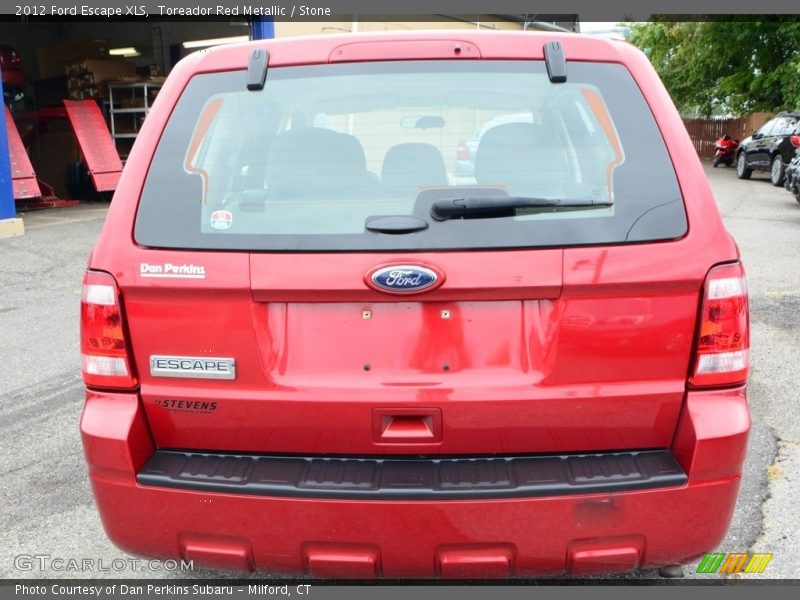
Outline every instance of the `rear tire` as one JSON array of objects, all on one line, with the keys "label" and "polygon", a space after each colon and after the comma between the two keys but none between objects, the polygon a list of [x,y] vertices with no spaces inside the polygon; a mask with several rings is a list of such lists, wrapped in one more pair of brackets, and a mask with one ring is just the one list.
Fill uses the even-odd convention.
[{"label": "rear tire", "polygon": [[736,169],[736,174],[739,179],[749,179],[752,173],[752,169],[747,166],[746,164],[744,152],[742,152],[737,156]]},{"label": "rear tire", "polygon": [[770,171],[770,177],[771,183],[775,186],[781,186],[784,180],[785,168],[781,155],[776,155],[772,161]]}]

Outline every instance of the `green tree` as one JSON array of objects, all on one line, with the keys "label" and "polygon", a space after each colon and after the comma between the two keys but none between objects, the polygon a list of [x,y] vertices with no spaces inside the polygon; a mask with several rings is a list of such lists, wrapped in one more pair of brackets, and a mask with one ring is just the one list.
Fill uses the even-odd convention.
[{"label": "green tree", "polygon": [[800,21],[797,17],[759,16],[762,20],[735,19],[729,16],[722,20],[711,17],[706,21],[681,22],[657,18],[648,23],[632,25],[630,41],[646,53],[681,111],[706,115],[730,112],[740,114],[761,110],[770,111],[800,109]]}]

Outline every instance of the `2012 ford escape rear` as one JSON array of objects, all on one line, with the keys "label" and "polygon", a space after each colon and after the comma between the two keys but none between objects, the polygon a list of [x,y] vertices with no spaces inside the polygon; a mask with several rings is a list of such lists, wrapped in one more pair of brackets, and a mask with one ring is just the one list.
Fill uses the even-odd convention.
[{"label": "2012 ford escape rear", "polygon": [[[82,362],[87,391],[81,429],[97,504],[110,539],[132,554],[185,558],[215,568],[311,574],[320,577],[494,577],[615,572],[690,562],[722,541],[734,509],[750,423],[745,389],[749,346],[746,284],[736,245],[723,227],[704,173],[670,98],[644,56],[630,45],[566,34],[488,34],[455,32],[314,38],[250,43],[190,55],[172,71],[136,141],[85,275],[82,302]],[[471,172],[455,171],[462,139],[478,139]]]}]

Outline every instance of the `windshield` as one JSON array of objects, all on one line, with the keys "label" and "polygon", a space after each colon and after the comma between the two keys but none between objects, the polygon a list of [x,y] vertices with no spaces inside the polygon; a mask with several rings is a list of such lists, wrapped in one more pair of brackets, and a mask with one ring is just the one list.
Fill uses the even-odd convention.
[{"label": "windshield", "polygon": [[[135,235],[140,244],[162,247],[274,250],[368,250],[548,246],[680,237],[686,230],[685,216],[674,172],[653,118],[629,73],[620,64],[570,63],[568,83],[552,84],[541,61],[413,61],[270,68],[263,92],[246,90],[243,71],[195,75],[175,108],[154,157],[141,200]],[[524,204],[498,219],[430,219],[432,206],[443,199],[499,196],[563,201]],[[424,224],[405,234],[365,227],[371,219],[385,216],[415,217]],[[655,209],[658,217],[635,232],[637,220]],[[566,210],[566,205],[592,205],[594,210]]]}]

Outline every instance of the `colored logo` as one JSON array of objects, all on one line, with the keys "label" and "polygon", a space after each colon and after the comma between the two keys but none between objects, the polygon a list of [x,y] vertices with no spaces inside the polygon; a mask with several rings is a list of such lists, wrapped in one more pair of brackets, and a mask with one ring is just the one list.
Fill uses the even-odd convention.
[{"label": "colored logo", "polygon": [[762,574],[765,570],[773,557],[773,553],[749,553],[745,552],[733,553],[726,553],[719,552],[715,553],[707,553],[697,567],[696,572],[705,574],[716,573],[732,574],[737,573]]},{"label": "colored logo", "polygon": [[232,226],[233,215],[229,211],[221,210],[212,212],[210,222],[211,227],[220,230],[228,229]]},{"label": "colored logo", "polygon": [[367,283],[372,287],[381,291],[400,294],[415,293],[431,289],[442,283],[443,279],[436,272],[429,268],[416,265],[393,265],[376,269],[367,277]]}]

